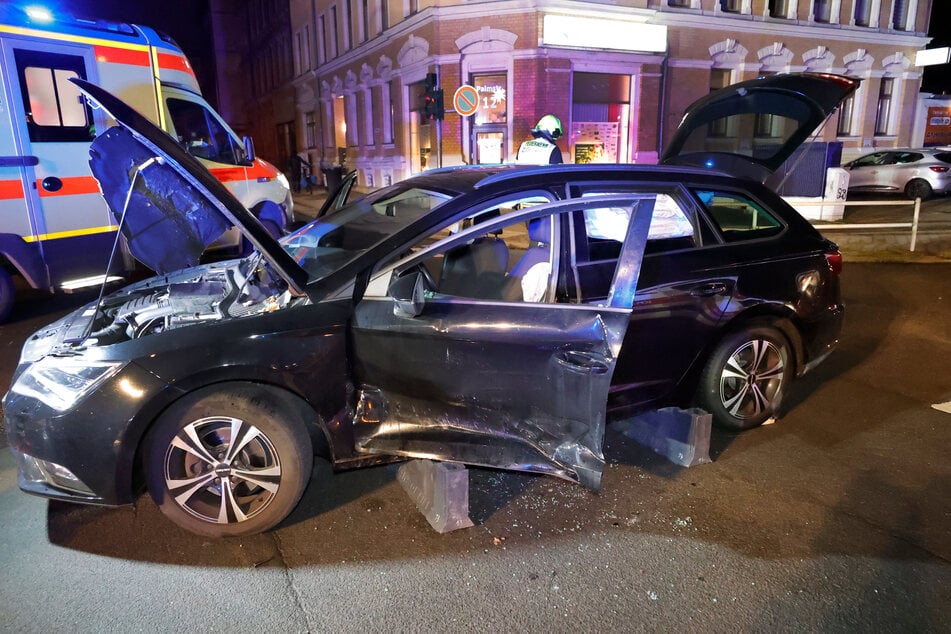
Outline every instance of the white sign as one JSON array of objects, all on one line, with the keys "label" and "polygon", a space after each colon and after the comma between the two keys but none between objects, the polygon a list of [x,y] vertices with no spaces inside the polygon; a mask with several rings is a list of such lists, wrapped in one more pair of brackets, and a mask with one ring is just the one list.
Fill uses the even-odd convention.
[{"label": "white sign", "polygon": [[942,47],[939,48],[923,50],[916,52],[915,63],[916,66],[924,66],[946,64],[951,60],[951,47]]},{"label": "white sign", "polygon": [[613,19],[547,14],[544,16],[542,40],[544,45],[584,48],[609,49],[613,50],[662,53],[667,51],[667,25],[651,24]]}]

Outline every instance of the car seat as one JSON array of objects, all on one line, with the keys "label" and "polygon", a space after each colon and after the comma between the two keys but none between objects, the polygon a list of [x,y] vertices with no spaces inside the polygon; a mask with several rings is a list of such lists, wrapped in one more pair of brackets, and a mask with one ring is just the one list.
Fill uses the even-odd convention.
[{"label": "car seat", "polygon": [[551,271],[551,220],[549,216],[533,219],[528,222],[528,235],[531,245],[511,269],[507,276],[503,297],[506,301],[540,301],[544,295],[526,298],[523,292],[523,280],[527,275],[536,276],[544,276],[545,280],[549,279]]}]

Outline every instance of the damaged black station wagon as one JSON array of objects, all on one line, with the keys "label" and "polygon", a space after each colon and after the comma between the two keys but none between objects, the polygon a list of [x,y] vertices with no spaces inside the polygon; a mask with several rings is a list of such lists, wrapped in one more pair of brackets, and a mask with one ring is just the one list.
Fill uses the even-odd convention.
[{"label": "damaged black station wagon", "polygon": [[[723,89],[693,104],[658,166],[600,165],[534,167],[474,166],[430,171],[350,202],[331,199],[328,214],[277,241],[194,158],[125,104],[95,85],[76,80],[91,101],[116,122],[94,141],[90,163],[132,254],[159,275],[97,300],[30,336],[3,404],[10,444],[18,458],[20,487],[30,493],[91,504],[131,504],[143,482],[166,516],[189,531],[216,536],[252,534],[273,527],[292,512],[311,477],[313,455],[322,455],[340,469],[414,456],[550,474],[598,488],[604,464],[602,445],[606,417],[674,404],[704,406],[721,426],[750,428],[775,415],[792,380],[825,357],[837,342],[842,316],[839,252],[763,182],[856,86],[856,80],[832,75],[794,74],[757,79]],[[256,250],[242,259],[198,265],[201,251],[232,225],[239,227]]]}]

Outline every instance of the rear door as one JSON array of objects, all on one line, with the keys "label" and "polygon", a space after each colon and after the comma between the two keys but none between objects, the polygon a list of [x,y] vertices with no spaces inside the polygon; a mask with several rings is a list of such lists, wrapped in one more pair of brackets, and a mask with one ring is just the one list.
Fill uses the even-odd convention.
[{"label": "rear door", "polygon": [[21,157],[20,164],[7,169],[18,170],[30,221],[29,230],[21,220],[16,226],[28,243],[37,245],[48,268],[50,283],[57,285],[67,281],[103,273],[114,241],[115,228],[89,167],[89,145],[102,121],[95,121],[93,113],[69,79],[76,77],[96,80],[92,47],[10,37],[3,40],[2,53],[9,84],[7,88],[12,111],[19,113],[13,127],[13,155]]},{"label": "rear door", "polygon": [[571,246],[567,231],[572,215],[590,208],[609,206],[633,209],[635,202],[621,197],[596,201],[578,200],[522,209],[450,236],[375,274],[355,311],[351,332],[355,383],[359,386],[354,429],[358,451],[427,458],[556,475],[597,489],[604,464],[602,450],[607,396],[615,364],[628,324],[652,209],[642,204],[634,214],[607,298],[591,306],[572,300],[564,284]]}]

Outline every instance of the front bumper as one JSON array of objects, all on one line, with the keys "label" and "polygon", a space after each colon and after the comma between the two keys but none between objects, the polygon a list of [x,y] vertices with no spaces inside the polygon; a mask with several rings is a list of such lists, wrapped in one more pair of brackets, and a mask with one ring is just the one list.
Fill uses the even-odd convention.
[{"label": "front bumper", "polygon": [[67,411],[57,411],[35,398],[10,392],[4,397],[3,409],[8,442],[18,461],[18,485],[25,492],[51,498],[99,505],[123,505],[133,502],[132,478],[136,451],[147,424],[147,417],[143,415],[144,404],[151,402],[167,386],[149,373],[131,363]]}]

